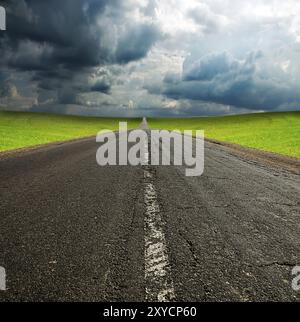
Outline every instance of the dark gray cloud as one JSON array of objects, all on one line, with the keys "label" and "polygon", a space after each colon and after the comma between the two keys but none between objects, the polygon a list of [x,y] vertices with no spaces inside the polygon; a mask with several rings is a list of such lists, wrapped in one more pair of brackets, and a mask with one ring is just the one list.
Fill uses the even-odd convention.
[{"label": "dark gray cloud", "polygon": [[300,102],[300,94],[296,88],[284,82],[279,78],[269,78],[266,74],[262,75],[257,72],[256,63],[263,57],[260,52],[251,53],[243,60],[237,60],[224,51],[224,53],[212,54],[206,56],[184,67],[182,78],[181,82],[171,83],[167,77],[165,80],[164,94],[174,99],[186,99],[210,102],[253,110],[270,110],[280,108],[283,104],[296,102]]},{"label": "dark gray cloud", "polygon": [[[215,78],[220,75],[231,73],[238,73],[241,68],[240,64],[236,61],[231,58],[226,52],[219,54],[213,54],[205,56],[201,59],[194,62],[189,67],[185,67],[184,74],[184,81],[209,81]],[[254,67],[250,66],[250,69]]]},{"label": "dark gray cloud", "polygon": [[32,73],[32,81],[37,83],[40,90],[53,91],[57,90],[56,96],[60,103],[69,104],[79,91],[96,91],[108,93],[111,85],[111,80],[105,79],[100,79],[88,84],[88,78],[96,67],[112,64],[125,64],[145,57],[150,49],[160,36],[158,28],[150,22],[142,21],[134,24],[126,15],[131,8],[127,6],[125,0],[53,0],[49,1],[41,0],[11,0],[4,2],[7,12],[7,21],[8,27],[6,32],[0,34],[0,50],[2,59],[0,65],[15,70]]},{"label": "dark gray cloud", "polygon": [[102,81],[98,81],[93,85],[91,87],[91,91],[107,93],[109,93],[109,91],[111,87],[110,83],[108,82]]},{"label": "dark gray cloud", "polygon": [[116,53],[116,61],[119,63],[127,63],[131,61],[138,60],[146,56],[146,55],[152,46],[155,41],[160,38],[160,30],[153,25],[149,24],[145,24],[140,26],[140,28],[132,27],[127,31],[125,35],[121,40],[118,45]]},{"label": "dark gray cloud", "polygon": [[0,2],[7,10],[7,30],[0,33],[0,107],[66,113],[105,115],[139,115],[213,115],[262,110],[278,110],[299,109],[300,99],[300,65],[299,61],[300,43],[300,5],[298,0],[277,1],[249,0],[173,0],[167,1],[145,0],[6,0]]}]

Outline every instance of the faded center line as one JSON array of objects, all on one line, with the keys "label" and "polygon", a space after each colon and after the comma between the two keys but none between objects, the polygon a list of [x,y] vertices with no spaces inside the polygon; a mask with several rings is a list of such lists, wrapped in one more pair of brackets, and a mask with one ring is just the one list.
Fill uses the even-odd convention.
[{"label": "faded center line", "polygon": [[145,144],[144,163],[144,190],[145,216],[144,224],[145,238],[145,270],[146,292],[146,301],[152,301],[167,302],[175,299],[175,295],[173,283],[171,276],[170,266],[169,261],[166,244],[166,240],[163,229],[163,221],[160,214],[160,207],[157,198],[157,193],[154,184],[153,171],[149,165],[149,151],[148,144]]}]

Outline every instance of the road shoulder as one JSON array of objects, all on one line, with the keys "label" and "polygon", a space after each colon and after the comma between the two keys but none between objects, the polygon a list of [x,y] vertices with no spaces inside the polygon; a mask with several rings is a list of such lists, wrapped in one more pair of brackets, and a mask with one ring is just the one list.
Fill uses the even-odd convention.
[{"label": "road shoulder", "polygon": [[217,146],[221,149],[235,156],[241,157],[245,159],[258,162],[264,164],[273,168],[278,169],[284,170],[295,174],[300,175],[300,159],[286,156],[270,152],[268,152],[252,148],[245,147],[237,144],[226,142],[219,141],[214,139],[210,139],[206,138],[206,142],[213,146]]}]

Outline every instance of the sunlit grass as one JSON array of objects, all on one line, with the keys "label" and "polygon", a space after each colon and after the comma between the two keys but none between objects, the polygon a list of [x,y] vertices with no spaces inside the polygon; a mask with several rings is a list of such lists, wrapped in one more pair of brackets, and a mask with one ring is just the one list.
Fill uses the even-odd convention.
[{"label": "sunlit grass", "polygon": [[150,127],[158,128],[162,128],[170,130],[176,129],[181,130],[187,129],[191,130],[202,129],[205,131],[205,137],[238,144],[249,147],[281,154],[296,157],[300,157],[300,112],[282,112],[278,113],[262,113],[220,117],[176,118],[147,119]]},{"label": "sunlit grass", "polygon": [[[300,157],[300,112],[282,112],[280,113],[263,113],[243,115],[216,117],[178,118],[154,118],[148,119],[149,126],[153,128],[158,128],[171,130],[176,129],[183,131],[185,129],[193,130],[200,129],[204,129],[206,137],[238,144],[245,146],[295,157]],[[127,121],[129,128],[137,128],[142,119],[124,119],[68,116],[38,113],[0,112],[0,151],[10,150],[18,148],[32,146],[51,142],[67,140],[95,135],[99,131],[103,129],[117,130],[119,125],[119,121]]]},{"label": "sunlit grass", "polygon": [[104,129],[117,130],[119,126],[119,121],[127,121],[129,127],[136,128],[140,123],[142,119],[126,119],[108,118],[86,117],[68,116],[48,114],[36,113],[6,112],[0,112],[0,151],[10,150],[19,148],[32,146],[51,142],[62,141],[95,135],[99,131]]}]

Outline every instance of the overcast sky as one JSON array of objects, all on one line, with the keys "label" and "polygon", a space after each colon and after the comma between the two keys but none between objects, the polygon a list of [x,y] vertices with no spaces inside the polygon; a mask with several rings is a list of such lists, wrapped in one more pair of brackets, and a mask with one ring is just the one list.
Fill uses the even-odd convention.
[{"label": "overcast sky", "polygon": [[116,116],[173,116],[218,115],[267,111],[299,110],[300,102],[300,0],[99,0],[10,0],[0,2],[7,10],[7,31],[0,31],[0,110],[40,111],[69,114]]}]

